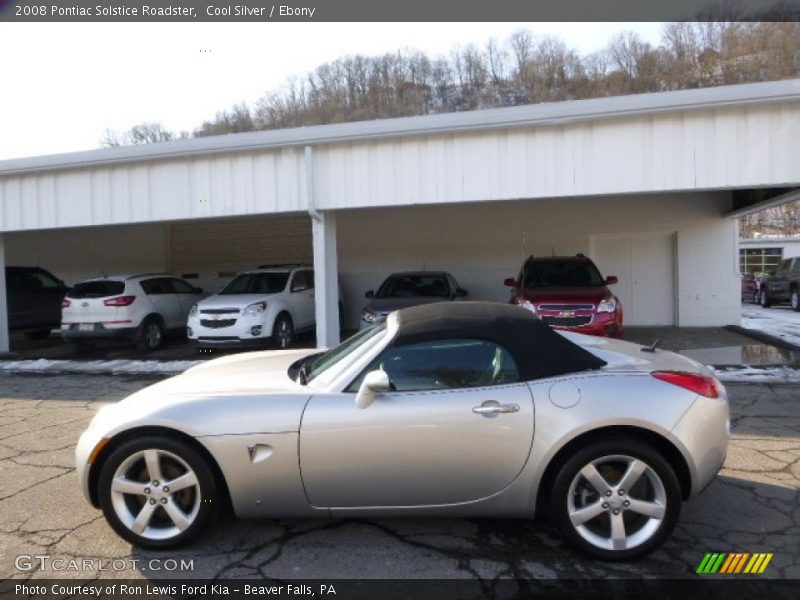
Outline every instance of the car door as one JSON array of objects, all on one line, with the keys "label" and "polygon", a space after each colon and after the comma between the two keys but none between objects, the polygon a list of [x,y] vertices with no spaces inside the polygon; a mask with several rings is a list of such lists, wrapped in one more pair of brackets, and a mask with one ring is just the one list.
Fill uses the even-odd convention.
[{"label": "car door", "polygon": [[5,269],[6,280],[8,320],[10,329],[12,330],[28,328],[32,326],[34,319],[33,309],[30,305],[30,291],[28,288],[28,270],[23,268],[9,267]]},{"label": "car door", "polygon": [[[533,402],[529,386],[518,381],[517,369],[509,352],[489,342],[474,340],[441,340],[387,349],[343,393],[312,395],[301,420],[300,459],[303,481],[310,503],[320,507],[432,506],[467,502],[493,495],[508,486],[519,475],[530,453],[534,427]],[[365,410],[354,406],[355,394],[365,373],[381,367],[388,374],[393,390],[382,394]]]},{"label": "car door", "polygon": [[186,321],[182,316],[182,308],[179,296],[175,291],[172,284],[171,278],[164,277],[141,280],[140,284],[154,308],[163,318],[167,329],[173,329],[185,326]]},{"label": "car door", "polygon": [[290,292],[290,299],[295,315],[295,326],[299,329],[312,327],[315,322],[315,304],[314,275],[313,270],[304,269],[295,271],[289,286]]},{"label": "car door", "polygon": [[787,300],[789,295],[789,286],[788,275],[791,264],[791,259],[784,259],[779,264],[774,275],[768,280],[767,287],[769,294],[773,300]]},{"label": "car door", "polygon": [[31,299],[33,308],[35,312],[34,321],[34,326],[51,327],[57,327],[60,323],[62,303],[66,290],[64,283],[43,269],[36,269],[31,272],[30,282],[34,289]]}]

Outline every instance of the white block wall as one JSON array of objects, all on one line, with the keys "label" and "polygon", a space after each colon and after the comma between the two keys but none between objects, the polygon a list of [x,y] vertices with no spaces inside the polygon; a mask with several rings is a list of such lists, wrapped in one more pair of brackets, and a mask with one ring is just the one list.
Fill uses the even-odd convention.
[{"label": "white block wall", "polygon": [[6,233],[5,238],[6,265],[11,266],[39,266],[50,271],[70,285],[87,278],[110,274],[161,272],[166,270],[166,226],[161,223],[132,226],[84,228]]},{"label": "white block wall", "polygon": [[[527,255],[591,253],[591,235],[654,232],[676,233],[677,253],[676,300],[679,326],[708,326],[740,323],[740,303],[735,221],[722,217],[731,204],[728,192],[552,199],[350,210],[337,212],[339,275],[343,287],[347,326],[357,326],[360,311],[366,303],[364,291],[376,288],[388,274],[398,270],[449,270],[470,293],[470,299],[508,301],[509,291],[502,283],[504,278],[515,276]],[[204,280],[196,282],[212,292],[220,282],[208,280],[219,269],[251,268],[265,261],[298,260],[296,244],[288,246],[269,232],[259,218],[186,222],[174,226],[156,224],[5,233],[7,265],[40,265],[70,283],[104,273],[198,270]],[[209,256],[201,243],[213,229],[216,235],[241,242],[252,237],[252,252],[227,251],[217,243]],[[308,217],[302,216],[297,238],[304,252],[310,250]],[[264,232],[263,240],[251,235],[255,226]],[[181,240],[197,240],[182,250]]]},{"label": "white block wall", "polygon": [[394,271],[423,269],[450,271],[470,294],[470,299],[508,301],[509,289],[503,286],[503,278],[515,276],[527,255],[590,253],[590,235],[638,232],[677,232],[677,298],[678,326],[705,326],[738,324],[740,320],[740,298],[734,221],[723,217],[730,204],[728,193],[694,193],[594,198],[560,199],[465,204],[454,206],[422,206],[344,211],[339,214],[338,229],[340,276],[344,289],[348,325],[354,326],[365,303],[364,292],[377,287],[387,275]]}]

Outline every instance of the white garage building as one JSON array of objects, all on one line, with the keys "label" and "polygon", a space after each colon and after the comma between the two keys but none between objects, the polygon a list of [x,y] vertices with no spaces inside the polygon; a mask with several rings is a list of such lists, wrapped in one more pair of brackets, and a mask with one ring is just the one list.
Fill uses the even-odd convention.
[{"label": "white garage building", "polygon": [[[739,323],[740,297],[736,214],[757,208],[756,200],[800,184],[800,80],[785,81],[250,133],[4,161],[0,162],[0,265],[40,265],[69,282],[104,273],[165,271],[192,277],[204,288],[217,287],[238,270],[273,262],[312,261],[316,268],[318,341],[329,345],[339,338],[335,299],[337,278],[343,286],[347,325],[355,326],[364,301],[363,294],[394,270],[426,268],[451,271],[473,299],[507,301],[503,278],[515,275],[527,255],[587,253],[606,275],[617,275],[621,282],[613,289],[623,302],[627,325],[709,326]],[[0,271],[0,351],[8,349],[4,284]]]}]

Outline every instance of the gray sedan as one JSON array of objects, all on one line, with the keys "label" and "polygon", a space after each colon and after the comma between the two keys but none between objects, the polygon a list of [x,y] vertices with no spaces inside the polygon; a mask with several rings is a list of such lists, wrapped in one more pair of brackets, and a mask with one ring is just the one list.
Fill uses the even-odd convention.
[{"label": "gray sedan", "polygon": [[459,286],[455,279],[450,273],[439,271],[422,271],[420,272],[405,272],[395,273],[386,278],[377,290],[371,290],[365,293],[365,297],[370,300],[361,312],[360,329],[369,327],[376,323],[385,319],[389,313],[401,309],[424,304],[447,301],[463,300],[469,293]]},{"label": "gray sedan", "polygon": [[243,518],[339,518],[389,516],[494,517],[529,519],[542,510],[576,548],[603,559],[626,559],[650,552],[666,539],[677,522],[682,501],[700,493],[721,468],[727,449],[729,415],[725,389],[702,365],[672,353],[609,339],[553,331],[525,309],[502,304],[462,302],[433,304],[401,310],[326,352],[301,350],[248,353],[212,360],[143,390],[99,412],[77,445],[77,469],[86,499],[103,511],[110,526],[129,542],[147,548],[173,547],[190,542],[208,528],[219,508],[229,506]]}]

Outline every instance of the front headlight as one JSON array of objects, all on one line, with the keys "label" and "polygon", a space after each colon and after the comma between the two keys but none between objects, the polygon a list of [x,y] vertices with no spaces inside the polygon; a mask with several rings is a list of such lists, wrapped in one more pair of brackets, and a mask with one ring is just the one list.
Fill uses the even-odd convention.
[{"label": "front headlight", "polygon": [[601,301],[597,308],[597,313],[615,313],[617,305],[615,298],[607,298],[602,300]]},{"label": "front headlight", "polygon": [[528,310],[534,314],[536,314],[536,308],[534,304],[528,300],[526,299],[522,299],[524,300],[519,301],[518,305]]},{"label": "front headlight", "polygon": [[197,315],[198,311],[198,304],[194,304],[191,308],[188,315],[189,317],[193,317]]},{"label": "front headlight", "polygon": [[243,312],[243,316],[256,316],[263,313],[267,307],[267,303],[262,301],[251,304],[246,307]]},{"label": "front headlight", "polygon": [[378,316],[372,312],[366,309],[362,310],[361,319],[368,323],[373,323],[378,320]]}]

